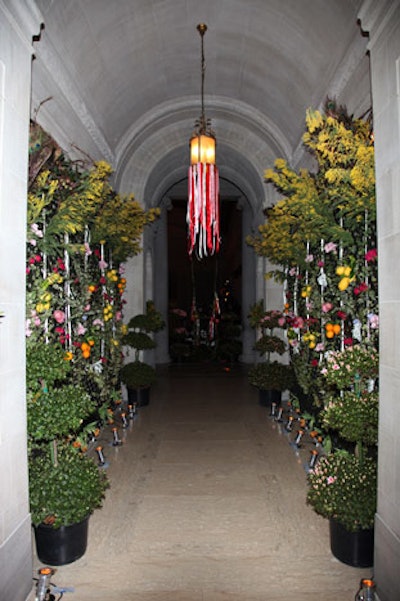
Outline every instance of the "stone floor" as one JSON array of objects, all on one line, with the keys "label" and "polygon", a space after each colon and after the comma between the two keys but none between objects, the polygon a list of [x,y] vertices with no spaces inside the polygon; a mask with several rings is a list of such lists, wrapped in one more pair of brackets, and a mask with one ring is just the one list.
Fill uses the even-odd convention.
[{"label": "stone floor", "polygon": [[[162,374],[151,392],[150,405],[141,408],[128,428],[119,430],[123,446],[113,447],[111,431],[106,428],[101,435],[111,485],[102,509],[95,512],[90,521],[88,549],[84,557],[70,565],[59,567],[52,580],[59,587],[74,588],[62,598],[71,601],[245,601],[353,601],[360,579],[370,575],[370,570],[352,568],[337,561],[330,553],[327,521],[319,517],[305,504],[306,488],[305,466],[310,455],[311,443],[306,441],[299,451],[293,445],[293,433],[289,434],[282,425],[270,418],[268,410],[258,404],[258,396],[239,369],[225,370],[221,367],[191,369],[175,367]],[[35,558],[33,576],[41,565]]]}]

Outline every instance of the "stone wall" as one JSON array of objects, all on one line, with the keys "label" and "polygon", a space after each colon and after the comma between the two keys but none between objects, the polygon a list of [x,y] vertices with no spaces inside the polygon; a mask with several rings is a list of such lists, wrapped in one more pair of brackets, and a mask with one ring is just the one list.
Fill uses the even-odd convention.
[{"label": "stone wall", "polygon": [[0,369],[2,385],[0,392],[0,598],[16,601],[24,601],[32,587],[32,565],[31,522],[29,512],[26,439],[25,368],[25,270],[27,183],[32,47],[32,35],[39,32],[40,21],[28,2],[22,3],[0,1],[0,219],[1,225],[0,248],[0,310],[4,315],[0,324]]},{"label": "stone wall", "polygon": [[377,199],[380,325],[380,406],[378,502],[375,530],[375,565],[374,570],[380,601],[393,601],[400,598],[399,570],[400,564],[400,479],[399,475],[400,451],[398,428],[400,417],[400,404],[398,396],[400,385],[400,273],[397,262],[400,252],[400,25],[400,5],[398,0],[381,0],[377,2],[369,0],[362,5],[360,16],[362,29],[369,33],[376,165]]}]

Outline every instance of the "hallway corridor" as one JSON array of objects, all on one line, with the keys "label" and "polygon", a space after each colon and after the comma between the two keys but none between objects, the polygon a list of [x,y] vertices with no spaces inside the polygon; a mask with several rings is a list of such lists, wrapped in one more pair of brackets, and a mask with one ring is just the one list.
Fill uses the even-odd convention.
[{"label": "hallway corridor", "polygon": [[[305,504],[306,484],[303,462],[309,455],[309,445],[297,456],[281,426],[269,418],[267,409],[259,406],[257,393],[238,368],[226,373],[220,366],[203,371],[177,366],[162,373],[152,390],[150,404],[139,409],[138,415],[126,430],[118,429],[123,445],[114,448],[110,429],[106,428],[102,434],[105,459],[110,463],[107,470],[111,483],[102,509],[95,512],[90,521],[88,550],[83,558],[72,564],[58,568],[53,580],[58,587],[74,587],[74,592],[66,592],[63,598],[67,601],[288,601],[353,601],[360,579],[370,574],[370,570],[352,568],[338,562],[330,553],[327,521],[319,517]],[[34,576],[41,565],[35,559]]]}]

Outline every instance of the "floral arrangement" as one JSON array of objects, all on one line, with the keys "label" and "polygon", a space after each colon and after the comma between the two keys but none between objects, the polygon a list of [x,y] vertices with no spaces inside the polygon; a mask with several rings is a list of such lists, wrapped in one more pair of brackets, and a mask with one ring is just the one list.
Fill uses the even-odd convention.
[{"label": "floral arrangement", "polygon": [[266,357],[265,362],[257,364],[250,369],[249,374],[249,382],[261,390],[273,389],[282,391],[289,388],[293,385],[293,371],[292,367],[276,361],[271,361],[271,353],[275,353],[279,355],[283,355],[287,349],[287,344],[282,338],[274,334],[275,329],[285,330],[287,324],[286,317],[282,311],[278,310],[265,310],[263,300],[256,302],[251,308],[248,317],[251,327],[255,328],[261,331],[261,335],[256,342],[254,346],[255,350],[259,351],[260,355]]},{"label": "floral arrangement", "polygon": [[324,354],[361,344],[377,346],[379,322],[377,296],[376,204],[375,199],[374,152],[370,121],[349,117],[345,108],[328,99],[325,108],[325,114],[309,109],[306,115],[306,130],[302,140],[315,159],[317,167],[315,174],[303,168],[295,172],[284,159],[277,159],[274,168],[266,170],[265,177],[283,196],[274,206],[265,209],[266,221],[260,225],[258,234],[246,239],[258,255],[267,257],[276,267],[267,274],[283,284],[285,297],[285,310],[288,340],[292,356],[296,355],[296,369],[303,388],[317,400],[318,384],[313,379],[315,364],[319,365]]},{"label": "floral arrangement", "polygon": [[360,441],[369,446],[376,445],[378,438],[378,422],[379,400],[378,392],[365,390],[361,392],[345,391],[339,395],[331,395],[325,400],[324,407],[321,413],[321,418],[322,426],[327,430],[331,429],[336,430],[341,438],[348,441],[358,443],[358,455],[360,452]]},{"label": "floral arrangement", "polygon": [[144,227],[158,216],[157,210],[144,211],[132,197],[121,197],[113,191],[109,182],[113,170],[106,162],[100,161],[89,167],[79,162],[71,162],[59,151],[48,154],[46,163],[40,163],[42,137],[36,124],[32,128],[32,137],[40,142],[32,145],[28,210],[27,255],[27,314],[26,327],[27,345],[34,347],[43,342],[61,344],[66,352],[66,358],[73,366],[75,380],[91,388],[99,404],[108,402],[119,382],[119,371],[122,364],[122,338],[125,332],[123,322],[124,294],[126,283],[124,275],[124,260],[140,251],[140,240]]},{"label": "floral arrangement", "polygon": [[292,365],[303,392],[312,398],[313,422],[327,433],[325,454],[309,475],[308,502],[323,516],[336,519],[351,530],[370,528],[373,523],[376,504],[376,455],[378,412],[378,352],[379,332],[376,215],[373,137],[369,120],[350,117],[345,108],[327,98],[324,113],[308,109],[303,143],[315,159],[316,170],[313,174],[306,169],[294,170],[282,159],[276,159],[274,168],[265,171],[265,177],[283,196],[278,202],[264,211],[267,218],[259,227],[258,234],[247,238],[248,243],[258,255],[267,257],[276,268],[266,275],[283,284],[287,335]]},{"label": "floral arrangement", "polygon": [[339,389],[345,389],[351,387],[358,387],[359,390],[373,386],[375,380],[378,376],[379,362],[379,355],[375,348],[368,345],[359,344],[346,347],[343,351],[331,351],[326,354],[321,371],[326,383]]},{"label": "floral arrangement", "polygon": [[368,456],[362,462],[352,454],[345,451],[337,451],[321,458],[316,467],[308,475],[309,489],[307,495],[307,501],[317,513],[326,518],[335,519],[350,531],[373,528],[376,506],[377,470],[376,461]]},{"label": "floral arrangement", "polygon": [[67,159],[57,144],[34,123],[31,132],[27,217],[26,310],[28,429],[31,508],[34,524],[45,519],[55,526],[71,523],[74,518],[84,517],[100,504],[108,481],[85,452],[88,436],[120,387],[119,374],[122,363],[123,312],[125,287],[124,264],[127,258],[140,252],[140,241],[145,226],[157,218],[159,211],[154,208],[146,212],[132,196],[122,197],[114,192],[109,181],[112,174],[111,166],[102,160],[90,165]]},{"label": "floral arrangement", "polygon": [[286,348],[286,344],[282,339],[277,336],[271,335],[263,335],[260,339],[256,341],[254,348],[259,351],[261,355],[268,353],[276,353],[281,355],[285,352]]}]

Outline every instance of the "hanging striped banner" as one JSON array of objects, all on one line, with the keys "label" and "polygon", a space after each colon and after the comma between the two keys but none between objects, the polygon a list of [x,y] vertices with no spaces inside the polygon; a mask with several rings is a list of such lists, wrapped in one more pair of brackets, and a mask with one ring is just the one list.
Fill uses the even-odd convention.
[{"label": "hanging striped banner", "polygon": [[188,203],[186,219],[188,226],[188,251],[190,256],[195,249],[199,258],[214,254],[219,251],[220,241],[219,210],[219,180],[218,169],[215,164],[195,163],[189,167]]}]

